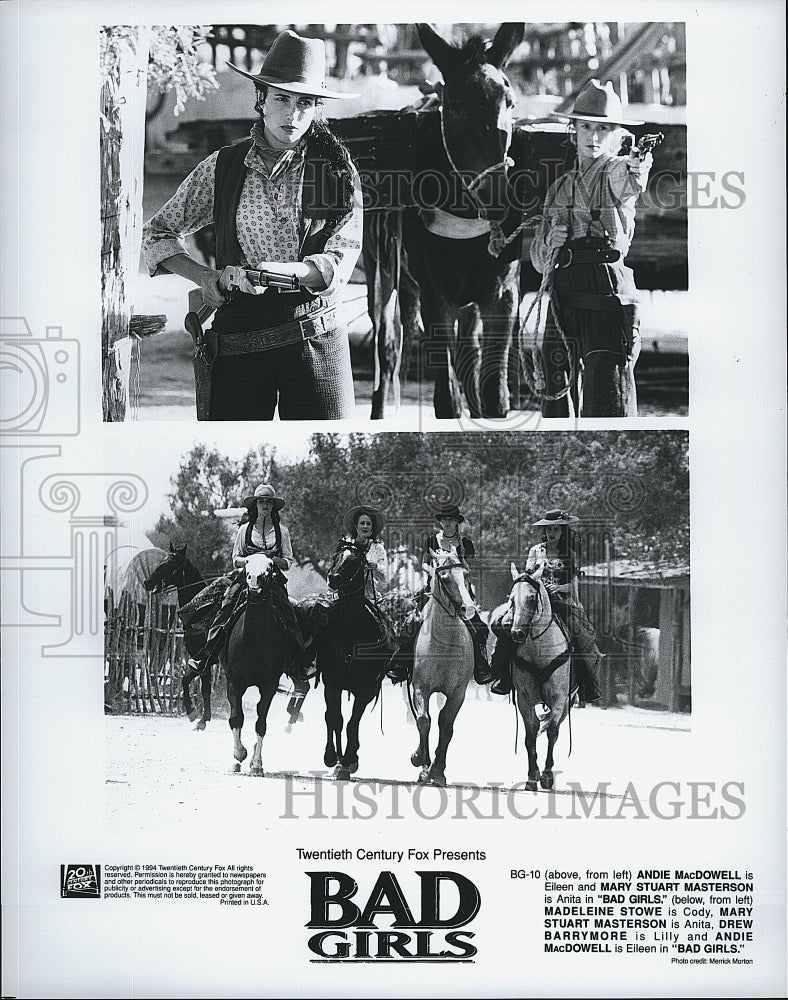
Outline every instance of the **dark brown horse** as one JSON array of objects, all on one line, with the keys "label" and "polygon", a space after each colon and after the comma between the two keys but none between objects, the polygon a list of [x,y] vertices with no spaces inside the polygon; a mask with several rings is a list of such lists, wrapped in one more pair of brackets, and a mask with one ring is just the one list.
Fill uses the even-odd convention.
[{"label": "dark brown horse", "polygon": [[252,775],[263,776],[262,745],[267,727],[267,716],[272,701],[278,690],[279,680],[289,661],[288,639],[276,613],[272,590],[275,585],[275,567],[273,561],[263,553],[256,553],[248,557],[245,568],[248,595],[245,609],[231,628],[227,644],[219,657],[227,678],[227,694],[230,707],[229,723],[233,736],[234,771],[240,771],[241,764],[247,758],[247,751],[241,740],[244,717],[242,699],[248,687],[257,686],[259,695],[255,728],[256,740],[249,771]]},{"label": "dark brown horse", "polygon": [[472,417],[506,417],[510,406],[508,364],[514,324],[518,314],[521,241],[519,234],[503,248],[491,253],[490,228],[504,220],[512,203],[508,186],[514,93],[502,69],[524,36],[524,24],[503,24],[490,45],[474,36],[460,48],[444,40],[427,24],[418,24],[419,39],[444,77],[439,109],[420,116],[411,179],[411,202],[418,207],[388,214],[378,224],[375,249],[380,265],[368,280],[375,288],[370,300],[376,342],[377,386],[372,417],[383,417],[388,386],[398,373],[402,347],[402,319],[413,326],[413,307],[408,274],[418,283],[423,331],[418,362],[420,380],[434,380],[433,406],[437,418],[455,418],[461,415],[463,391]]},{"label": "dark brown horse", "polygon": [[[365,591],[367,575],[371,570],[363,551],[353,542],[343,541],[333,559],[328,576],[329,587],[339,595],[328,624],[317,641],[317,667],[323,683],[325,696],[327,739],[324,755],[325,767],[335,767],[334,776],[345,781],[358,769],[359,729],[361,718],[368,705],[378,696],[391,653],[382,640],[377,623],[366,602]],[[348,692],[353,698],[351,714],[345,728],[341,700],[343,692]],[[343,728],[345,737],[343,750]]]}]

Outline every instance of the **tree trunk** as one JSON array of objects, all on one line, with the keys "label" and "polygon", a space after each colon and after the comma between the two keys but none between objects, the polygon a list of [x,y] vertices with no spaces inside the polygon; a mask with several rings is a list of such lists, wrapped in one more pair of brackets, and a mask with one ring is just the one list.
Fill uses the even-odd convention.
[{"label": "tree trunk", "polygon": [[100,99],[101,226],[103,417],[105,421],[122,421],[126,419],[132,341],[129,336],[129,321],[133,305],[133,289],[138,266],[141,235],[144,135],[149,37],[148,29],[140,28],[133,33],[133,44],[123,46],[115,71],[103,82]]}]

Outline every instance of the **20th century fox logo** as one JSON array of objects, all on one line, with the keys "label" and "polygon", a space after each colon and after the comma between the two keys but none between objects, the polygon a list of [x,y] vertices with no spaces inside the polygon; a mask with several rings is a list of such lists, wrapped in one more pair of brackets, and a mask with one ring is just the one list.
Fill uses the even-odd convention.
[{"label": "20th century fox logo", "polygon": [[356,899],[359,887],[354,877],[341,871],[314,871],[305,873],[310,880],[310,919],[306,926],[316,932],[308,939],[308,948],[317,956],[311,962],[470,962],[477,953],[473,931],[462,931],[478,914],[481,903],[480,891],[471,880],[459,873],[447,871],[417,871],[418,886],[408,895],[392,871],[381,871],[365,903],[362,898]]},{"label": "20th century fox logo", "polygon": [[61,872],[61,898],[101,898],[101,866],[92,864],[67,864],[60,866]]}]

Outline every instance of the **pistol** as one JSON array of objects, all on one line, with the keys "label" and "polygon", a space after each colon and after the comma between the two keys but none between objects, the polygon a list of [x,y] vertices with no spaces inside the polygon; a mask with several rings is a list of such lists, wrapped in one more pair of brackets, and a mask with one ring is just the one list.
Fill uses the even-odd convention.
[{"label": "pistol", "polygon": [[234,269],[237,275],[236,280],[230,279],[230,287],[236,286],[240,278],[241,271],[252,286],[259,287],[269,287],[287,291],[298,291],[300,286],[299,279],[294,275],[285,275],[263,269],[250,269],[239,267]]},{"label": "pistol", "polygon": [[[647,134],[641,137],[637,144],[637,148],[641,156],[643,156],[650,152],[664,140],[664,134],[660,132],[653,134]],[[632,151],[634,138],[630,133],[624,136],[618,156],[629,156]]]}]

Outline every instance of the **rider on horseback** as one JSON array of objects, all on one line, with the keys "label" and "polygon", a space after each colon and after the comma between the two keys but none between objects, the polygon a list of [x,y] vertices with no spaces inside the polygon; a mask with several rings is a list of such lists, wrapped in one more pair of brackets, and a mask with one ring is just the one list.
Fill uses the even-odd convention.
[{"label": "rider on horseback", "polygon": [[[525,573],[532,574],[541,570],[541,578],[549,594],[553,612],[568,630],[572,651],[572,664],[581,702],[594,702],[600,699],[597,675],[602,656],[596,644],[595,631],[587,617],[579,596],[577,581],[579,570],[576,541],[571,526],[579,522],[578,518],[562,510],[551,510],[532,526],[543,528],[542,540],[530,549]],[[491,664],[495,680],[490,690],[495,694],[506,695],[511,691],[511,661],[513,649],[511,634],[511,620],[507,621],[507,613],[490,624],[497,640]]]},{"label": "rider on horseback", "polygon": [[392,634],[392,626],[379,602],[379,589],[385,586],[388,558],[385,548],[378,538],[383,526],[383,518],[376,508],[366,505],[359,505],[348,510],[342,520],[347,534],[342,541],[352,543],[363,553],[367,564],[367,571],[365,577],[365,597],[367,609],[374,619],[377,626],[381,641],[388,642]]},{"label": "rider on horseback", "polygon": [[[459,524],[465,520],[457,505],[447,505],[436,511],[435,516],[441,529],[429,537],[422,562],[429,564],[433,562],[430,552],[450,551],[458,556],[467,572],[469,568],[468,563],[476,554],[470,537],[459,534]],[[487,659],[486,648],[488,629],[477,610],[473,618],[466,622],[473,641],[474,653],[474,679],[477,684],[487,684],[493,679]],[[401,638],[398,652],[388,672],[389,678],[397,684],[409,678],[412,668],[415,645],[421,623],[420,614],[414,629]],[[416,597],[417,608],[420,613],[428,601],[430,590],[430,582],[427,587]],[[467,580],[471,596],[475,597],[469,580]]]},{"label": "rider on horseback", "polygon": [[[189,665],[199,672],[216,660],[227,637],[228,628],[235,619],[245,596],[245,566],[249,555],[263,553],[273,560],[276,568],[271,592],[278,618],[288,638],[290,655],[289,674],[296,685],[305,685],[313,656],[307,651],[296,615],[287,595],[287,582],[284,573],[293,563],[293,554],[289,530],[280,522],[279,512],[286,503],[269,484],[259,484],[253,493],[242,500],[248,512],[248,520],[241,524],[236,535],[232,556],[234,571],[228,578],[221,605],[211,624],[206,642],[199,656],[189,661]],[[197,594],[194,602],[199,602],[201,595]]]}]

